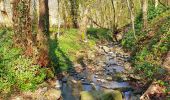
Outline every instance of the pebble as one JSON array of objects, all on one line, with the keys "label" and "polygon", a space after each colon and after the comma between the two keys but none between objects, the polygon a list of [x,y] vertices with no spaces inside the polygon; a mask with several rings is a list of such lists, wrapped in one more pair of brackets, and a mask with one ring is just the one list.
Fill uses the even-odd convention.
[{"label": "pebble", "polygon": [[62,83],[58,80],[56,80],[55,87],[55,88],[59,89],[61,86],[62,88],[61,84]]},{"label": "pebble", "polygon": [[70,81],[73,82],[75,85],[77,82],[77,81],[73,79]]},{"label": "pebble", "polygon": [[96,76],[95,74],[94,78],[98,78],[97,74]]},{"label": "pebble", "polygon": [[104,83],[108,82],[104,79],[101,79],[102,84],[103,83]]},{"label": "pebble", "polygon": [[97,81],[101,81],[101,79],[97,79]]},{"label": "pebble", "polygon": [[111,81],[113,80],[111,76],[107,76],[106,79],[106,80]]}]

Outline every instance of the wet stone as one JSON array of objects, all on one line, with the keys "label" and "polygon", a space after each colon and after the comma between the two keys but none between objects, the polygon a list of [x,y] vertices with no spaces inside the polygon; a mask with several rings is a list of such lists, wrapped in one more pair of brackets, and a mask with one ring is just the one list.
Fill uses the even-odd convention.
[{"label": "wet stone", "polygon": [[67,78],[65,76],[63,79],[62,77],[62,82],[65,83],[67,82]]},{"label": "wet stone", "polygon": [[106,79],[106,80],[111,81],[113,80],[111,76],[107,76]]},{"label": "wet stone", "polygon": [[112,59],[113,60],[110,60],[106,63],[109,65],[113,65],[118,63],[116,61]]},{"label": "wet stone", "polygon": [[46,100],[59,100],[57,99],[61,98],[61,91],[59,90],[53,89],[49,89],[44,95]]},{"label": "wet stone", "polygon": [[94,78],[98,78],[97,74],[96,76],[95,74]]},{"label": "wet stone", "polygon": [[104,79],[101,79],[102,84],[103,83],[104,83],[108,82]]},{"label": "wet stone", "polygon": [[56,80],[55,87],[57,89],[61,88],[62,86],[60,81],[58,80]]}]

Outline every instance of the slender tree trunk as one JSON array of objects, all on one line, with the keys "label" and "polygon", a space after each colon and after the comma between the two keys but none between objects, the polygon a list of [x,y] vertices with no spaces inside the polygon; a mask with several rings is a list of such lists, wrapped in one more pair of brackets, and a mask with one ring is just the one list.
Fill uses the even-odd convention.
[{"label": "slender tree trunk", "polygon": [[115,30],[117,25],[116,24],[116,13],[115,15],[116,12],[115,7],[114,0],[111,0],[112,4],[113,12],[114,16],[113,14],[113,30]]},{"label": "slender tree trunk", "polygon": [[159,3],[159,1],[157,0],[155,0],[155,7],[156,9]]},{"label": "slender tree trunk", "polygon": [[72,20],[73,26],[74,28],[78,28],[78,17],[77,19],[78,15],[78,5],[79,7],[78,2],[77,0],[70,0],[71,6],[71,10]]},{"label": "slender tree trunk", "polygon": [[[5,0],[0,0],[0,12],[2,16],[3,20],[2,26],[5,27],[11,27],[12,25],[12,24],[11,20],[9,16],[6,8],[7,8],[7,3],[6,5],[7,1]],[[1,25],[0,24],[0,26],[1,26]]]},{"label": "slender tree trunk", "polygon": [[121,0],[119,6],[116,7],[120,7],[120,10],[119,11],[116,19],[117,19],[116,23],[117,23],[118,26],[118,20],[118,18],[119,20],[122,15],[123,8],[123,4],[124,0]]},{"label": "slender tree trunk", "polygon": [[58,31],[57,38],[59,38],[60,34],[60,4],[59,0],[58,1],[58,10],[57,8],[58,12]]},{"label": "slender tree trunk", "polygon": [[37,47],[39,48],[38,51],[37,63],[41,66],[47,66],[49,62],[48,52],[49,53],[48,47],[48,43],[49,27],[49,13],[48,4],[48,0],[39,0],[39,22],[38,27],[37,42]]},{"label": "slender tree trunk", "polygon": [[80,25],[79,30],[82,37],[82,40],[85,42],[89,41],[87,39],[87,30],[88,18],[88,14],[87,16],[88,12],[88,9],[86,7],[84,13],[82,16],[81,24]]},{"label": "slender tree trunk", "polygon": [[111,28],[113,34],[113,38],[117,41],[118,41],[116,36],[118,32],[117,29],[116,16],[116,12],[115,7],[114,0],[111,0],[113,11],[113,15],[114,13],[113,18],[113,22],[111,26],[112,26],[112,30]]},{"label": "slender tree trunk", "polygon": [[129,0],[126,0],[130,14],[132,26],[134,37],[136,39],[137,39],[136,36],[135,25],[135,21],[134,10],[133,12],[132,7]]},{"label": "slender tree trunk", "polygon": [[5,6],[5,0],[0,0],[0,11],[6,11]]},{"label": "slender tree trunk", "polygon": [[143,19],[143,28],[146,29],[148,25],[147,13],[148,9],[148,0],[142,0],[142,5]]}]

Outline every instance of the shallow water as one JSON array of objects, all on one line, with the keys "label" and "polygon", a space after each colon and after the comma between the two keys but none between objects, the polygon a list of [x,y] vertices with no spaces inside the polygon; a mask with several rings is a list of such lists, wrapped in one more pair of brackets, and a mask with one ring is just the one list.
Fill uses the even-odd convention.
[{"label": "shallow water", "polygon": [[[79,93],[82,91],[89,91],[96,90],[96,91],[108,89],[117,89],[121,91],[124,97],[124,100],[130,100],[132,93],[128,88],[131,88],[129,84],[129,83],[124,80],[120,81],[117,81],[114,76],[115,74],[124,72],[125,70],[122,63],[121,65],[121,63],[126,61],[127,60],[126,58],[123,62],[123,55],[117,54],[114,53],[116,52],[111,52],[103,54],[99,54],[99,56],[95,57],[94,62],[95,60],[95,68],[99,70],[97,70],[92,72],[87,69],[87,68],[83,71],[80,73],[75,73],[71,76],[74,81],[80,81],[81,86],[77,87],[77,83],[67,85],[69,79],[67,79],[67,83],[64,83],[64,85],[62,87],[63,96],[64,100],[79,100],[80,96]],[[108,76],[112,78],[114,78],[110,80],[107,80],[107,78]],[[118,55],[118,57],[114,56],[112,55]],[[111,46],[110,48],[112,48]],[[82,89],[81,87],[82,85]]]}]

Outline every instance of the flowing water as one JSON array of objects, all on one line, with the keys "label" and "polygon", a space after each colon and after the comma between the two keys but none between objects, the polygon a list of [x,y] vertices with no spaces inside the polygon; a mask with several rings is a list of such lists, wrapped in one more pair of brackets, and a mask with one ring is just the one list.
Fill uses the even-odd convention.
[{"label": "flowing water", "polygon": [[[115,50],[116,46],[115,45],[110,46],[106,45],[108,46],[99,46],[95,49],[97,50],[97,54],[95,56],[91,54],[89,55],[93,57],[88,57],[88,59],[91,59],[93,63],[94,64],[89,64],[87,59],[83,62],[86,66],[85,67],[81,72],[77,73],[74,69],[70,70],[69,74],[70,75],[62,79],[62,92],[64,100],[79,100],[80,98],[80,92],[83,91],[96,91],[108,89],[117,90],[121,91],[123,95],[124,100],[130,100],[130,96],[132,95],[132,91],[131,93],[132,87],[129,85],[127,76],[123,74],[121,74],[125,72],[124,63],[128,63],[129,57],[127,54]],[[117,47],[120,51],[120,47],[118,46]],[[88,67],[88,66],[92,66],[93,67]]]}]

